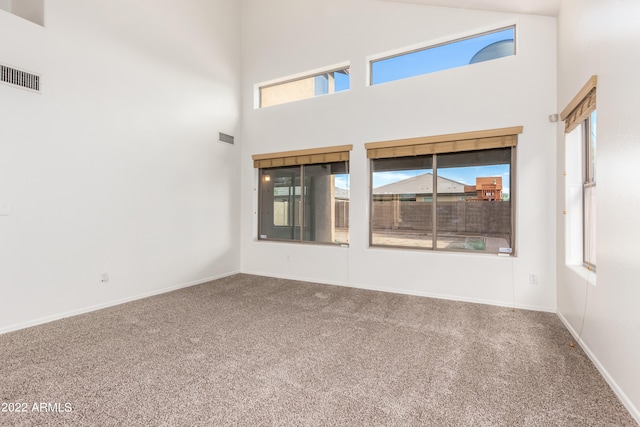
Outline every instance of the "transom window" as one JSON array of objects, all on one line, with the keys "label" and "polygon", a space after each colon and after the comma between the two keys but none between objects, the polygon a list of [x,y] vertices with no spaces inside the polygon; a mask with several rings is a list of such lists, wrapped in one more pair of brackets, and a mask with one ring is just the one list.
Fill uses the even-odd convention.
[{"label": "transom window", "polygon": [[425,74],[504,57],[515,55],[515,25],[510,27],[484,33],[383,58],[370,61],[370,84],[373,85]]},{"label": "transom window", "polygon": [[517,135],[523,128],[508,128],[487,131],[366,144],[368,155],[371,159],[371,199],[370,242],[372,246],[404,247],[441,250],[512,254],[514,250],[514,224],[513,183]]},{"label": "transom window", "polygon": [[335,69],[333,69],[293,79],[287,79],[283,81],[271,84],[263,85],[259,87],[259,107],[262,108],[296,101],[333,93],[342,91],[349,90],[350,86],[350,68],[348,66]]}]

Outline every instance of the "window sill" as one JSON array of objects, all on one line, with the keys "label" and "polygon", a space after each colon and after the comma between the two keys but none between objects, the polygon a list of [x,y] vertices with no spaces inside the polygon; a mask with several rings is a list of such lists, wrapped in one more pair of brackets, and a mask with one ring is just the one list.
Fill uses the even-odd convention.
[{"label": "window sill", "polygon": [[581,265],[567,265],[567,269],[568,268],[578,276],[591,285],[596,286],[596,278],[597,276],[595,271],[590,270],[586,267]]},{"label": "window sill", "polygon": [[512,258],[516,257],[515,250],[511,253],[490,252],[484,251],[479,251],[460,249],[446,249],[440,248],[435,250],[430,247],[410,246],[389,245],[375,244],[370,244],[367,249],[376,250],[383,250],[387,249],[392,250],[404,250],[412,252],[418,251],[438,254],[451,254],[481,256],[486,256]]},{"label": "window sill", "polygon": [[296,244],[310,246],[338,247],[345,248],[349,248],[349,243],[337,243],[325,242],[311,241],[289,240],[284,239],[264,238],[253,238],[254,242],[268,242],[273,243]]}]

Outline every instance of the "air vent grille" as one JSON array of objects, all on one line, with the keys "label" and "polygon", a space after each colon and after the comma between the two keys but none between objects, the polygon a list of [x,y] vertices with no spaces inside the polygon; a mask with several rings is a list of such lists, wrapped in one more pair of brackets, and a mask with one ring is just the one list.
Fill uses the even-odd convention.
[{"label": "air vent grille", "polygon": [[230,144],[234,144],[234,137],[230,135],[220,132],[219,135],[219,139],[222,143],[223,142]]},{"label": "air vent grille", "polygon": [[0,82],[6,83],[10,85],[16,86],[36,92],[40,92],[40,76],[0,64]]}]

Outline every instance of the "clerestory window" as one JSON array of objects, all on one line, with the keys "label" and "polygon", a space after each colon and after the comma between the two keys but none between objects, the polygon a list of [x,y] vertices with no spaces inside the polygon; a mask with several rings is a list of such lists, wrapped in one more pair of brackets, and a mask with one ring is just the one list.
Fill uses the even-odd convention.
[{"label": "clerestory window", "polygon": [[370,61],[370,84],[374,85],[430,73],[510,56],[515,55],[515,25],[476,35],[389,56]]},{"label": "clerestory window", "polygon": [[350,86],[350,66],[340,67],[340,68],[323,71],[300,77],[285,80],[259,86],[259,107],[262,108],[306,99],[338,92],[349,90]]}]

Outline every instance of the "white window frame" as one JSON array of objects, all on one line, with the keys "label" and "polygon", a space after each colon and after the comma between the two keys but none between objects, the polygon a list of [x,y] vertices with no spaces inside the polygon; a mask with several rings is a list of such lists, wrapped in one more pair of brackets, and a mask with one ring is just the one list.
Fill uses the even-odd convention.
[{"label": "white window frame", "polygon": [[594,200],[596,192],[595,155],[592,151],[593,146],[592,141],[598,136],[594,135],[595,127],[594,119],[596,121],[595,111],[582,123],[583,135],[583,147],[582,151],[583,155],[582,194],[582,213],[583,251],[582,262],[584,266],[591,270],[596,271],[596,250],[597,246],[596,239],[596,201]]},{"label": "white window frame", "polygon": [[[373,63],[393,58],[404,56],[442,46],[453,44],[467,40],[502,31],[513,27],[514,38],[513,42],[514,46],[513,56],[517,55],[518,26],[514,21],[503,25],[491,27],[462,34],[455,37],[448,37],[431,40],[430,42],[417,44],[374,55],[367,57],[367,86],[374,86],[399,80],[403,80],[406,78],[401,78],[382,83],[373,83]],[[431,73],[427,72],[412,77],[416,77]],[[459,67],[446,68],[442,71]]]},{"label": "white window frame", "polygon": [[567,265],[582,266],[588,271],[596,272],[596,227],[597,223],[596,212],[597,208],[595,198],[596,183],[595,174],[595,153],[591,154],[592,142],[596,142],[592,133],[596,127],[595,120],[597,108],[596,103],[597,76],[593,75],[563,110],[560,117],[565,123],[565,187],[566,207],[564,212],[566,216],[565,227],[566,261]]}]

